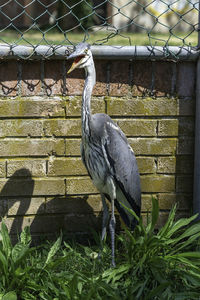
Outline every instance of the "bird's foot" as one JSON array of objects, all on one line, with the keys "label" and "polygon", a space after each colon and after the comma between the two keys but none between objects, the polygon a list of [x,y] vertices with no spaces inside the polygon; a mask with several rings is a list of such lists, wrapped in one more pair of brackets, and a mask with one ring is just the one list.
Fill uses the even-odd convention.
[{"label": "bird's foot", "polygon": [[116,266],[115,261],[116,260],[112,259],[111,266],[113,268],[117,267]]},{"label": "bird's foot", "polygon": [[111,266],[111,268],[114,268],[112,269],[116,268],[116,264],[114,263],[112,263]]},{"label": "bird's foot", "polygon": [[101,261],[102,256],[100,251],[98,254],[98,260]]}]

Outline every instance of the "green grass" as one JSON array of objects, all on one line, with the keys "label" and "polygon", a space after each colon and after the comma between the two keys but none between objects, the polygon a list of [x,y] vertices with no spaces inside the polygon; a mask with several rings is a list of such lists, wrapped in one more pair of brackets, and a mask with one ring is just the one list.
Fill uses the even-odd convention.
[{"label": "green grass", "polygon": [[[111,45],[119,45],[123,46],[128,45],[150,45],[165,46],[166,44],[171,45],[186,45],[197,46],[197,32],[187,33],[174,32],[173,34],[168,33],[164,34],[156,34],[152,33],[148,35],[147,33],[134,33],[128,32],[116,34],[111,31],[99,31],[95,32],[91,30],[87,38],[87,42],[91,43]],[[18,34],[15,30],[11,30],[3,30],[0,34],[0,43],[18,44],[29,45],[35,45],[39,44],[46,45],[62,45],[69,44],[69,40],[72,43],[78,43],[84,39],[84,33],[74,33],[70,32],[65,35],[61,33],[54,29],[44,31],[45,35],[42,31],[36,30],[30,30],[19,33]],[[23,32],[23,38],[21,37]]]},{"label": "green grass", "polygon": [[157,200],[153,199],[151,220],[146,227],[142,224],[142,219],[138,219],[138,225],[133,233],[126,229],[117,237],[116,250],[116,268],[110,268],[111,254],[109,243],[105,243],[101,255],[101,260],[97,259],[101,243],[96,233],[94,236],[97,242],[95,246],[83,246],[76,243],[70,243],[62,242],[62,236],[53,243],[48,242],[36,247],[31,247],[31,237],[28,226],[24,229],[17,244],[12,246],[7,228],[3,222],[0,233],[0,300],[32,299],[57,300],[113,299],[120,300],[138,299],[151,300],[188,300],[199,299],[200,287],[200,254],[199,250],[200,224],[194,222],[196,216],[175,220],[176,209],[173,207],[166,224],[155,234],[155,225],[158,219],[159,212]]}]

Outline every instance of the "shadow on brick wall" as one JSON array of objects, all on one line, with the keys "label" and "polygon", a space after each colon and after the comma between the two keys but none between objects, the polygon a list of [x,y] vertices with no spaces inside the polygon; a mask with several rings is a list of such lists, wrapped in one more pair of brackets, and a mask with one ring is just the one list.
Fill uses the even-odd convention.
[{"label": "shadow on brick wall", "polygon": [[[12,235],[13,232],[20,233],[23,225],[23,217],[28,210],[30,205],[34,187],[34,180],[32,179],[32,175],[30,171],[26,168],[22,168],[13,173],[13,174],[6,183],[2,189],[0,195],[1,200],[4,204],[4,208],[1,214],[2,217],[9,216],[6,220],[9,230]],[[21,198],[23,195],[23,203]]]},{"label": "shadow on brick wall", "polygon": [[90,205],[88,199],[88,195],[78,196],[55,196],[51,198],[47,196],[45,197],[34,195],[34,190],[35,182],[30,171],[24,167],[14,172],[3,187],[0,193],[0,216],[4,218],[14,243],[17,237],[25,226],[30,226],[33,243],[38,243],[45,238],[54,239],[62,232],[66,240],[67,239],[75,238],[81,242],[84,242],[85,238],[90,234],[90,227],[96,231],[101,228],[101,213],[95,214],[94,209]]},{"label": "shadow on brick wall", "polygon": [[66,240],[73,238],[82,243],[88,242],[88,238],[91,234],[90,228],[97,231],[101,228],[101,222],[102,218],[101,213],[96,215],[93,209],[88,202],[88,195],[78,196],[57,196],[51,199],[46,201],[44,209],[43,204],[38,208],[37,213],[34,217],[30,227],[33,241],[37,243],[46,238],[54,240],[62,231],[63,237]]}]

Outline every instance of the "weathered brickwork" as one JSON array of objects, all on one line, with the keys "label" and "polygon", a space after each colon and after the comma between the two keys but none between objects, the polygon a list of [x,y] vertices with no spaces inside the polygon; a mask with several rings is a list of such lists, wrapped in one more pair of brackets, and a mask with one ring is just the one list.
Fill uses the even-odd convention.
[{"label": "weathered brickwork", "polygon": [[[102,208],[99,193],[93,185],[81,160],[80,153],[81,131],[81,95],[84,83],[84,75],[82,70],[75,71],[68,77],[65,70],[70,67],[67,61],[36,61],[32,62],[12,61],[4,61],[0,67],[0,215],[3,217],[13,235],[20,231],[23,226],[30,225],[33,236],[38,238],[41,234],[53,235],[61,229],[69,234],[73,232],[85,233],[90,226],[101,228]],[[144,216],[151,208],[151,195],[157,197],[160,207],[160,227],[166,219],[167,213],[174,203],[177,202],[179,211],[183,214],[190,212],[192,205],[195,93],[195,74],[196,66],[195,62],[176,62],[108,61],[100,61],[96,60],[97,80],[92,101],[92,112],[104,112],[110,115],[125,133],[136,155],[141,176],[142,192],[142,212]]]}]

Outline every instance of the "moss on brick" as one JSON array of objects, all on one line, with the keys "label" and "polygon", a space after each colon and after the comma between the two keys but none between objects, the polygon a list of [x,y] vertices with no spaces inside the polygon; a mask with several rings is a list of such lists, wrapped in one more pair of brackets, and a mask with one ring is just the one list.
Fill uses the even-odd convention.
[{"label": "moss on brick", "polygon": [[[152,194],[142,194],[142,202],[141,200],[142,206],[142,212],[147,211],[151,211],[152,207]],[[154,196],[155,198],[155,195]]]},{"label": "moss on brick", "polygon": [[86,175],[88,174],[82,162],[81,158],[53,158],[48,161],[48,175],[51,176],[61,176]]},{"label": "moss on brick", "polygon": [[151,157],[137,157],[137,161],[140,174],[146,174],[155,173],[156,171],[156,163],[155,158]]},{"label": "moss on brick", "polygon": [[62,139],[20,139],[14,138],[16,139],[5,139],[1,141],[0,146],[0,156],[3,157],[13,157],[32,156],[36,157],[47,156],[54,154],[59,155],[64,155],[65,151],[65,147],[64,140]]},{"label": "moss on brick", "polygon": [[162,98],[157,99],[149,98],[134,98],[130,100],[131,99],[121,98],[111,98],[111,100],[107,101],[107,113],[110,115],[115,116],[119,116],[123,113],[124,116],[172,116],[176,116],[177,114],[177,101],[176,99]]},{"label": "moss on brick", "polygon": [[67,178],[67,184],[66,182],[67,188],[67,195],[74,195],[89,194],[98,193],[97,189],[96,189],[91,180],[89,177],[74,177],[72,178]]},{"label": "moss on brick", "polygon": [[80,137],[79,139],[73,139],[67,138],[66,141],[66,148],[65,150],[66,156],[79,156],[81,155],[80,144],[81,146],[81,141]]},{"label": "moss on brick", "polygon": [[141,182],[142,192],[149,193],[149,192],[153,193],[164,192],[174,192],[175,190],[175,176],[167,175],[145,175],[141,176]]},{"label": "moss on brick", "polygon": [[0,177],[2,177],[2,178],[6,176],[6,162],[3,160],[4,161],[0,161]]},{"label": "moss on brick", "polygon": [[136,155],[174,155],[176,152],[177,139],[168,138],[164,139],[160,138],[130,138],[129,141]]},{"label": "moss on brick", "polygon": [[[27,170],[29,170],[31,175],[34,177],[42,177],[46,176],[46,160],[42,159],[28,159],[23,158],[15,160],[12,159],[8,160],[7,165],[7,177],[11,177],[14,174],[19,177],[26,177],[27,175]],[[21,172],[18,171],[21,170]]]},{"label": "moss on brick", "polygon": [[159,204],[159,208],[162,210],[171,210],[171,209],[176,203],[178,210],[187,210],[191,209],[192,197],[192,193],[188,194],[184,193],[179,193],[173,192],[175,193],[159,193],[158,196]]},{"label": "moss on brick", "polygon": [[101,211],[102,207],[102,203],[100,195],[83,195],[77,196],[78,195],[74,196],[59,197],[52,198],[54,197],[48,197],[46,203],[46,213],[56,213],[83,214],[87,214]]},{"label": "moss on brick", "polygon": [[38,100],[10,100],[4,99],[6,100],[0,100],[0,116],[3,117],[17,117],[15,118],[24,117],[56,117],[60,116],[64,117],[65,115],[65,109],[63,101],[59,100],[46,100],[42,99]]},{"label": "moss on brick", "polygon": [[40,120],[28,120],[19,119],[15,120],[1,120],[0,123],[0,137],[41,137],[43,134],[43,128],[42,121]]},{"label": "moss on brick", "polygon": [[9,206],[8,212],[8,216],[13,216],[22,215],[22,211],[24,216],[27,215],[36,215],[43,214],[45,210],[45,198],[43,197],[21,198],[23,197],[17,198],[17,197],[12,199],[8,199],[8,208]]},{"label": "moss on brick", "polygon": [[[66,102],[66,115],[69,117],[81,116],[81,111],[82,97],[80,96],[73,96],[69,97],[69,101]],[[92,97],[91,104],[91,109],[93,114],[96,113],[105,113],[105,102],[103,97]]]},{"label": "moss on brick", "polygon": [[157,161],[157,173],[161,173],[166,174],[175,173],[176,171],[176,158],[174,157],[159,157]]},{"label": "moss on brick", "polygon": [[126,135],[127,136],[147,136],[145,137],[152,136],[156,136],[157,134],[157,120],[136,119],[130,118],[132,119],[116,119],[115,121]]},{"label": "moss on brick", "polygon": [[167,119],[163,120],[159,120],[158,125],[158,136],[178,136],[179,126],[179,121],[176,119],[170,119],[166,120]]},{"label": "moss on brick", "polygon": [[36,178],[32,179],[31,177],[27,178],[27,176],[24,180],[24,178],[16,179],[13,178],[8,180],[4,179],[0,179],[0,184],[1,196],[17,197],[18,196],[30,196],[28,197],[36,196],[61,195],[65,195],[65,182],[63,178],[48,179],[46,178],[38,179]]},{"label": "moss on brick", "polygon": [[44,122],[43,123],[45,136],[56,136],[60,137],[61,136],[81,136],[81,119],[54,119],[50,120],[44,120]]}]

